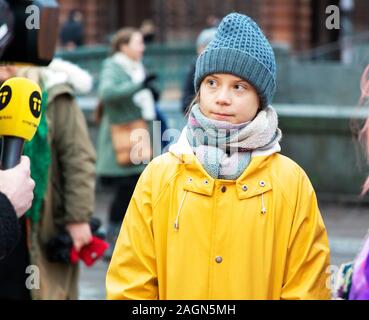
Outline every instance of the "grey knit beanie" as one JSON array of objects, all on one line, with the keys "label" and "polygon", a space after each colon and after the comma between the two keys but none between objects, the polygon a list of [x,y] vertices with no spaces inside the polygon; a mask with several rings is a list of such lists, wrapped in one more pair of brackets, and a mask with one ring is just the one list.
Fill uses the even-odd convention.
[{"label": "grey knit beanie", "polygon": [[208,75],[216,73],[226,73],[235,75],[247,81],[254,86],[261,100],[262,108],[271,103],[276,90],[276,64],[273,50],[265,36],[255,22],[249,17],[245,15],[237,13],[232,13],[223,18],[219,26],[214,40],[210,42],[205,51],[197,58],[194,83],[196,92],[198,92],[202,80]]}]

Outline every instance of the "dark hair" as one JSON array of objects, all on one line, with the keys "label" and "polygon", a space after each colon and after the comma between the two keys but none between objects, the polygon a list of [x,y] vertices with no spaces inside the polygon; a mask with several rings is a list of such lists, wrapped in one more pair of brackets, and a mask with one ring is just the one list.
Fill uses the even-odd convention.
[{"label": "dark hair", "polygon": [[126,27],[117,31],[112,38],[111,42],[111,46],[112,52],[113,54],[120,51],[121,46],[129,43],[134,33],[141,33],[138,29],[130,27]]}]

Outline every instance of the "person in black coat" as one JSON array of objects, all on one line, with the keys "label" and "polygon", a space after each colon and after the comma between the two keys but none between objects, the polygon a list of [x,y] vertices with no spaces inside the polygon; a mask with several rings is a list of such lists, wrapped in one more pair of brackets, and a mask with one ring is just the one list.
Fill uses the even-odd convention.
[{"label": "person in black coat", "polygon": [[9,255],[20,237],[20,229],[18,221],[31,206],[33,198],[33,191],[35,184],[30,175],[30,162],[28,157],[23,156],[19,165],[11,169],[5,170],[0,170],[0,259],[2,259]]},{"label": "person in black coat", "polygon": [[[0,170],[0,260],[8,256],[16,245],[20,237],[20,227],[18,220],[31,206],[33,198],[33,191],[35,184],[30,175],[30,161],[28,157],[22,157],[19,165],[14,168],[7,170]],[[9,44],[12,38],[13,22],[13,18],[12,13],[6,1],[0,0],[0,26],[5,26],[5,32],[0,39],[0,62],[3,52]],[[14,67],[12,65],[1,69],[1,73],[6,73]],[[2,79],[3,74],[0,74],[0,79]],[[0,142],[0,150],[3,148]]]},{"label": "person in black coat", "polygon": [[9,254],[14,247],[17,242],[19,238],[19,232],[20,234],[17,216],[15,211],[11,203],[4,193],[0,193],[0,260]]}]

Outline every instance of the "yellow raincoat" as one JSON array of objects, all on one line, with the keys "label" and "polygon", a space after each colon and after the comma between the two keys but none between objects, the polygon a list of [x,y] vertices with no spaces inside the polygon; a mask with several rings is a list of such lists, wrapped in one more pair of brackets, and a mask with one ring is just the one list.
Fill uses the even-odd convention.
[{"label": "yellow raincoat", "polygon": [[178,142],[170,148],[170,152],[156,158],[148,165],[139,180],[127,211],[106,278],[107,299],[330,299],[328,266],[329,262],[329,248],[326,230],[318,206],[314,190],[304,171],[290,159],[277,153],[279,147],[266,153],[254,152],[249,166],[236,181],[211,178],[194,155],[187,141],[184,129]]}]

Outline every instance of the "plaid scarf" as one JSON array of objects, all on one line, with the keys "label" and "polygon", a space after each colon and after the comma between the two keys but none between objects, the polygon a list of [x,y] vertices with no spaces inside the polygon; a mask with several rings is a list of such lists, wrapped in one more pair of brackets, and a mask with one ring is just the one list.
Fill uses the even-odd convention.
[{"label": "plaid scarf", "polygon": [[198,103],[192,107],[189,117],[188,122],[187,138],[195,154],[206,170],[213,178],[232,180],[236,179],[242,174],[249,164],[251,160],[251,152],[257,149],[264,150],[271,148],[280,141],[282,135],[278,125],[277,115],[274,109],[270,106],[260,111],[255,118],[251,121],[239,124],[232,124],[226,121],[221,121],[210,119],[204,116],[200,110]]}]

